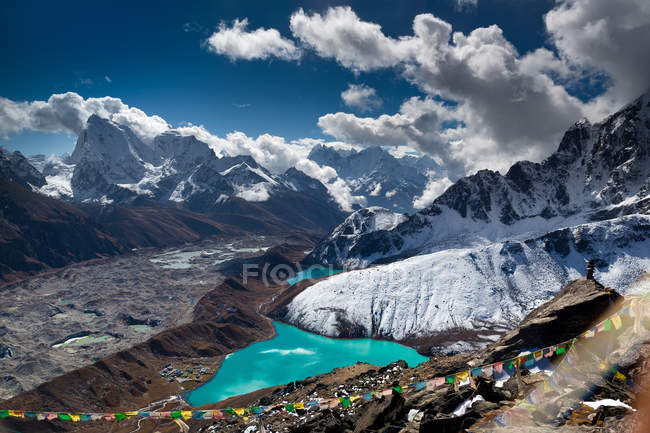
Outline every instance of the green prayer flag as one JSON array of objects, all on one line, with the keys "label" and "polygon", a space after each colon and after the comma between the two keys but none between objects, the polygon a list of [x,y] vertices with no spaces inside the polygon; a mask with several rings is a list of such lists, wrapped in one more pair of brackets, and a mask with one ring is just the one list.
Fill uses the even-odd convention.
[{"label": "green prayer flag", "polygon": [[556,355],[560,355],[564,353],[565,353],[565,348],[564,346],[560,346],[556,348]]},{"label": "green prayer flag", "polygon": [[66,421],[71,421],[71,418],[69,414],[63,413],[59,413],[58,416],[59,419]]},{"label": "green prayer flag", "polygon": [[340,402],[343,408],[346,408],[350,406],[351,402],[349,398],[350,397],[341,397],[343,398],[339,398],[339,402]]},{"label": "green prayer flag", "polygon": [[393,388],[397,393],[401,394],[402,392],[403,391],[401,386],[397,386]]},{"label": "green prayer flag", "polygon": [[451,375],[453,376],[446,376],[445,379],[447,383],[453,384],[454,382],[454,380],[455,376]]},{"label": "green prayer flag", "polygon": [[288,412],[293,412],[291,413],[295,412],[295,409],[293,404],[287,404],[286,403],[285,408]]},{"label": "green prayer flag", "polygon": [[236,414],[233,408],[231,407],[229,407],[223,410],[223,411],[231,415],[235,415]]},{"label": "green prayer flag", "polygon": [[607,331],[611,330],[612,326],[612,321],[610,319],[606,319],[604,323],[604,330]]},{"label": "green prayer flag", "polygon": [[9,411],[7,410],[0,410],[0,418],[5,418],[9,417]]},{"label": "green prayer flag", "polygon": [[[182,415],[181,411],[172,411],[171,414],[172,419],[182,419]],[[117,418],[117,413],[116,416]]]},{"label": "green prayer flag", "polygon": [[[114,415],[116,420],[118,420],[118,421],[126,419],[126,414],[122,412],[123,413],[115,413]],[[174,413],[175,412],[172,412],[172,417]],[[181,413],[179,412],[178,412],[179,414]]]}]

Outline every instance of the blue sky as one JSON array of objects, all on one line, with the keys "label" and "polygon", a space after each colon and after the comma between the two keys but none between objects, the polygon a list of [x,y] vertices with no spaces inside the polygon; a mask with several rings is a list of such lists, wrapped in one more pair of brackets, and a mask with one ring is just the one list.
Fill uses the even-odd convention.
[{"label": "blue sky", "polygon": [[[277,28],[283,36],[290,36],[289,17],[298,7],[323,13],[329,6],[351,4],[360,18],[380,24],[385,33],[394,36],[410,34],[414,15],[430,12],[451,23],[455,30],[468,32],[477,27],[497,23],[521,53],[545,44],[542,16],[552,5],[552,1],[483,1],[475,8],[459,9],[452,0],[396,2],[389,1],[337,2],[273,2],[272,8],[252,1],[190,2],[6,2],[0,15],[1,51],[12,61],[0,70],[0,95],[15,101],[47,100],[50,94],[73,91],[84,97],[114,96],[151,114],[158,114],[174,126],[185,121],[204,125],[212,132],[220,136],[237,129],[255,137],[265,132],[290,138],[324,136],[317,125],[318,117],[326,113],[344,110],[340,95],[349,83],[364,83],[376,89],[384,102],[382,110],[392,114],[407,97],[421,94],[416,87],[401,79],[392,69],[356,75],[333,62],[308,53],[299,63],[276,60],[231,62],[228,58],[207,52],[200,44],[221,22],[247,17],[251,28]],[[11,136],[1,144],[31,154],[70,151],[76,137],[72,134],[49,134],[25,131]],[[184,31],[186,22],[198,31]]]},{"label": "blue sky", "polygon": [[452,180],[482,168],[505,170],[515,161],[523,159],[539,161],[554,151],[565,129],[584,116],[596,122],[639,95],[650,85],[650,50],[638,41],[650,40],[650,6],[646,0],[518,0],[439,0],[435,1],[283,2],[26,2],[4,3],[0,15],[0,45],[8,66],[0,69],[0,144],[29,154],[70,152],[88,116],[94,112],[130,127],[145,141],[173,126],[182,133],[199,135],[221,154],[249,154],[279,170],[299,163],[315,140],[331,145],[379,146],[431,154]]}]

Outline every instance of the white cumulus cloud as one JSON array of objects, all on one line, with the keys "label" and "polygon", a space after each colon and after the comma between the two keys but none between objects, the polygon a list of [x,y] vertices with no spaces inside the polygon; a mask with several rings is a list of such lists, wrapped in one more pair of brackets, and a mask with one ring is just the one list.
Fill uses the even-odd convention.
[{"label": "white cumulus cloud", "polygon": [[421,196],[415,197],[413,203],[413,207],[416,209],[422,209],[428,206],[438,197],[450,186],[454,183],[447,177],[438,179],[431,179],[427,184]]},{"label": "white cumulus cloud", "polygon": [[219,25],[218,31],[214,32],[205,42],[207,49],[217,54],[224,55],[233,60],[247,60],[266,59],[274,57],[284,60],[298,60],[301,56],[301,51],[292,40],[282,37],[279,31],[275,29],[258,28],[252,31],[247,30],[249,20],[245,18],[241,20],[236,19],[229,28],[224,22]]},{"label": "white cumulus cloud", "polygon": [[365,71],[397,65],[411,54],[413,47],[409,38],[394,39],[384,35],[380,25],[361,20],[351,8],[346,6],[329,8],[324,15],[317,13],[310,14],[301,9],[292,14],[290,21],[290,27],[293,35],[305,45],[313,50],[321,57],[334,59],[342,65],[356,71]]},{"label": "white cumulus cloud", "polygon": [[364,84],[349,84],[347,89],[341,93],[341,97],[344,103],[349,107],[358,109],[361,111],[371,111],[380,108],[383,102],[378,96],[375,89]]},{"label": "white cumulus cloud", "polygon": [[158,115],[148,115],[140,109],[126,105],[119,98],[107,97],[85,99],[75,92],[68,92],[63,94],[53,94],[45,101],[17,102],[0,96],[0,135],[6,137],[12,133],[18,133],[25,130],[48,132],[69,132],[77,134],[85,128],[86,122],[90,115],[95,114],[130,127],[141,139],[147,141],[170,128],[166,121]]}]

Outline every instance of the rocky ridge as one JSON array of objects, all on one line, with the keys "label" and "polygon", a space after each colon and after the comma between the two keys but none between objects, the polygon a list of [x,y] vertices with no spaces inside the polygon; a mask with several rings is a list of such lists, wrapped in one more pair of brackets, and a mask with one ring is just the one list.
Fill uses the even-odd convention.
[{"label": "rocky ridge", "polygon": [[453,184],[426,209],[408,216],[402,223],[391,228],[368,231],[355,230],[364,215],[352,215],[345,221],[312,253],[314,261],[333,264],[339,267],[356,268],[456,246],[460,247],[520,236],[541,235],[560,228],[587,222],[600,221],[632,214],[647,214],[650,210],[650,93],[646,93],[618,112],[593,125],[586,120],[578,122],[566,132],[556,152],[541,163],[522,161],[513,165],[505,175],[489,170],[482,170]]}]

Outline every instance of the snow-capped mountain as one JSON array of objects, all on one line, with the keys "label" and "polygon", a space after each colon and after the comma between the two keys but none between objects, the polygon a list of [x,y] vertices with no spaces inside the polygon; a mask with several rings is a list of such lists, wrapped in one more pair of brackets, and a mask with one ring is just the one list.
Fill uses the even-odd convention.
[{"label": "snow-capped mountain", "polygon": [[390,230],[358,231],[363,214],[353,214],[334,231],[328,240],[321,244],[312,254],[315,261],[349,268],[364,267],[374,262],[384,262],[417,254],[436,251],[454,246],[470,246],[517,236],[531,236],[586,222],[603,220],[622,215],[650,212],[650,95],[646,94],[617,113],[594,125],[585,120],[578,122],[566,132],[556,152],[540,164],[524,161],[514,164],[505,175],[489,170],[482,170],[453,184],[427,208],[409,216]]},{"label": "snow-capped mountain", "polygon": [[399,158],[395,157],[380,147],[369,147],[360,151],[338,149],[328,146],[316,145],[307,157],[320,165],[329,166],[335,169],[340,177],[349,185],[353,195],[360,195],[366,198],[368,207],[379,206],[387,208],[397,212],[414,212],[413,203],[415,198],[421,195],[428,181],[433,178],[439,177],[442,170],[431,157],[425,155],[416,157],[409,155]]},{"label": "snow-capped mountain", "polygon": [[184,136],[173,130],[157,136],[149,143],[142,142],[128,127],[94,115],[88,119],[86,129],[79,135],[74,151],[68,158],[61,158],[37,156],[31,161],[42,170],[47,183],[36,185],[41,192],[61,198],[82,202],[127,203],[141,197],[163,202],[168,201],[185,204],[189,209],[203,212],[218,209],[227,201],[233,198],[239,198],[249,202],[265,202],[273,195],[290,192],[309,193],[313,199],[336,206],[325,188],[319,181],[298,173],[294,168],[280,175],[273,175],[250,156],[218,157],[208,145],[192,136]]},{"label": "snow-capped mountain", "polygon": [[44,186],[46,181],[43,175],[31,165],[27,159],[18,151],[11,152],[0,146],[0,178],[8,180],[28,188],[36,188]]},{"label": "snow-capped mountain", "polygon": [[634,281],[650,268],[650,216],[632,215],[606,221],[595,222],[558,230],[535,238],[497,242],[474,248],[455,248],[412,257],[396,262],[338,274],[307,288],[293,299],[284,312],[282,319],[314,332],[332,336],[379,336],[398,340],[430,338],[436,350],[448,352],[480,347],[495,339],[500,332],[514,326],[530,311],[550,298],[567,283],[583,275],[586,259],[597,258],[596,280],[625,294]]},{"label": "snow-capped mountain", "polygon": [[350,269],[365,268],[339,274],[310,286],[291,301],[280,314],[284,320],[321,334],[379,336],[403,340],[428,341],[435,350],[452,351],[484,345],[549,298],[569,281],[584,274],[586,260],[596,259],[596,279],[624,293],[633,289],[634,282],[650,269],[650,95],[646,94],[622,110],[594,126],[583,120],[568,130],[555,153],[542,163],[520,162],[513,165],[505,176],[486,170],[460,180],[447,189],[429,208],[411,215],[396,214],[384,209],[363,210],[350,215],[311,255],[310,260]]}]

